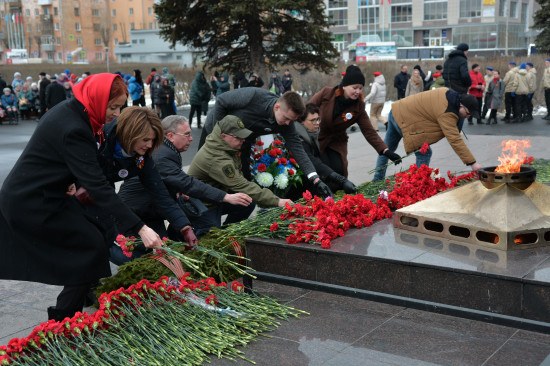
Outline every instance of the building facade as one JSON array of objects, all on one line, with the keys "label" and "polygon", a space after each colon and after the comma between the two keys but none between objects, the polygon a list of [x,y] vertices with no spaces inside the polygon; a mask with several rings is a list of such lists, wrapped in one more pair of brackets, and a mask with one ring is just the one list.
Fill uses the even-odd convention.
[{"label": "building facade", "polygon": [[329,18],[335,24],[330,28],[334,35],[334,44],[340,52],[345,50],[358,39],[365,36],[376,36],[381,41],[395,42],[397,47],[457,45],[464,42],[469,44],[471,50],[486,53],[500,54],[508,50],[512,51],[526,50],[537,34],[530,29],[533,23],[533,13],[541,7],[535,0],[385,0],[327,0],[326,4]]}]

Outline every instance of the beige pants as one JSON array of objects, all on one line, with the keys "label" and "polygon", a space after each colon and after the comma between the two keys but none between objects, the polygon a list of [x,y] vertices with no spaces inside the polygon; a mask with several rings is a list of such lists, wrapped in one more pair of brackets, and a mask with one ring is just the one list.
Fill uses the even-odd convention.
[{"label": "beige pants", "polygon": [[370,120],[373,127],[377,132],[379,130],[378,125],[378,121],[382,122],[383,124],[387,123],[386,119],[381,115],[384,105],[384,103],[373,103],[371,104],[370,113]]}]

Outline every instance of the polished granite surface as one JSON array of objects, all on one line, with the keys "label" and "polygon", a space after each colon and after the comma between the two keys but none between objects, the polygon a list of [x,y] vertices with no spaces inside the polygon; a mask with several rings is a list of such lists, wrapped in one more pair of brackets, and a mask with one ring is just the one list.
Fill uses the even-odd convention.
[{"label": "polished granite surface", "polygon": [[[457,365],[539,366],[550,354],[550,335],[532,332],[496,325],[364,300],[259,281],[254,281],[254,288],[262,294],[276,296],[288,305],[307,311],[311,314],[292,319],[288,322],[283,321],[280,327],[244,348],[245,356],[260,365],[294,366],[311,365],[355,366],[362,365],[387,366],[391,365],[416,366]],[[246,361],[241,360],[234,362],[229,360],[212,358],[212,365],[251,365]]]}]

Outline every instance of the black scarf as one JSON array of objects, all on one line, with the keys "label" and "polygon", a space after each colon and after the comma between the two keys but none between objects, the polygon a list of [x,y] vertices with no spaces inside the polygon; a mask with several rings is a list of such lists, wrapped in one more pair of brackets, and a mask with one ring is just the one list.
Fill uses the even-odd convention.
[{"label": "black scarf", "polygon": [[345,110],[357,103],[358,99],[357,100],[349,99],[345,98],[344,95],[341,95],[337,97],[336,96],[335,100],[333,112],[333,120],[334,120],[339,117],[338,116],[342,115]]}]

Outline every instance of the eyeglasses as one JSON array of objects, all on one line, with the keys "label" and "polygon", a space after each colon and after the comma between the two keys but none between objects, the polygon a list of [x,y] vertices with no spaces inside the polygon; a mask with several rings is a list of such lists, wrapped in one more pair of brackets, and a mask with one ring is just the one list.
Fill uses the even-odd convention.
[{"label": "eyeglasses", "polygon": [[173,134],[182,136],[187,137],[187,138],[191,136],[191,132],[183,133],[179,133],[173,132]]},{"label": "eyeglasses", "polygon": [[308,121],[314,124],[320,124],[321,120],[321,118],[319,117],[315,119],[309,119]]}]

